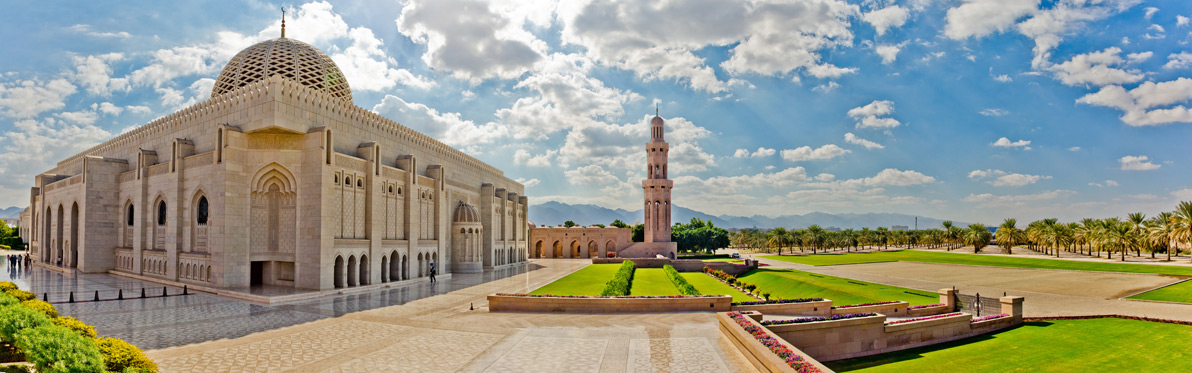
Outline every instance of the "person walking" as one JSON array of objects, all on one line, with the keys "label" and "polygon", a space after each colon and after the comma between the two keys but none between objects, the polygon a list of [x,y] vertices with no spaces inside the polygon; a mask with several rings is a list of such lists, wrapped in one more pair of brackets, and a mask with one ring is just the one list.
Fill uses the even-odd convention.
[{"label": "person walking", "polygon": [[436,271],[436,267],[434,262],[431,262],[429,272],[430,282],[436,282],[436,277],[435,279]]}]

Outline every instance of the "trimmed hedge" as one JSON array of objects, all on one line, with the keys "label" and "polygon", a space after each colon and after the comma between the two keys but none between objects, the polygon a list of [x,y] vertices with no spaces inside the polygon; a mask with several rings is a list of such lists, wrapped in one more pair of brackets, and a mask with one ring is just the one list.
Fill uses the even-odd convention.
[{"label": "trimmed hedge", "polygon": [[4,281],[0,282],[0,292],[5,292],[9,290],[13,290],[18,289],[18,287],[15,283],[8,281]]},{"label": "trimmed hedge", "polygon": [[44,312],[28,308],[21,305],[0,306],[0,340],[11,343],[15,341],[15,335],[21,330],[34,328],[50,324],[50,320]]},{"label": "trimmed hedge", "polygon": [[625,260],[611,279],[607,283],[600,296],[628,296],[630,293],[631,286],[635,269],[635,263],[630,260]]},{"label": "trimmed hedge", "polygon": [[137,347],[123,340],[115,338],[105,337],[94,340],[97,346],[102,355],[103,361],[109,371],[118,372],[126,372],[130,370],[138,372],[157,372],[159,367],[150,359]]},{"label": "trimmed hedge", "polygon": [[663,266],[664,271],[681,294],[688,295],[701,295],[701,293],[693,286],[686,281],[672,265],[667,264]]},{"label": "trimmed hedge", "polygon": [[94,338],[98,335],[93,327],[86,324],[81,321],[69,316],[64,316],[62,317],[56,317],[51,320],[53,324],[69,329],[85,337]]},{"label": "trimmed hedge", "polygon": [[36,299],[31,299],[20,302],[20,304],[25,307],[39,311],[45,313],[48,317],[53,318],[58,316],[58,312],[54,306],[44,301]]},{"label": "trimmed hedge", "polygon": [[28,300],[34,299],[37,297],[34,293],[22,290],[16,289],[11,289],[4,292],[22,302]]},{"label": "trimmed hedge", "polygon": [[27,360],[35,366],[38,372],[100,372],[105,370],[105,366],[99,350],[92,339],[81,336],[73,331],[59,326],[46,324],[35,328],[23,329],[17,333],[14,345],[24,353]]}]

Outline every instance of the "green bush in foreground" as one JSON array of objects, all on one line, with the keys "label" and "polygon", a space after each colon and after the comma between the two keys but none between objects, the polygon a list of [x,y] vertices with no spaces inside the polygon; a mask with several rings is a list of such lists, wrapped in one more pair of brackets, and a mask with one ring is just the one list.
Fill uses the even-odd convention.
[{"label": "green bush in foreground", "polygon": [[633,261],[629,260],[625,260],[611,279],[607,283],[600,296],[629,296],[633,277],[635,269],[635,265]]},{"label": "green bush in foreground", "polygon": [[58,312],[54,306],[44,301],[33,299],[29,300],[25,300],[20,303],[21,305],[26,307],[32,309],[45,313],[48,317],[53,318],[58,316]]},{"label": "green bush in foreground", "polygon": [[5,293],[0,292],[0,306],[16,305],[19,304],[19,300],[12,296]]},{"label": "green bush in foreground", "polygon": [[8,281],[4,281],[0,282],[0,292],[5,292],[9,290],[13,290],[18,289],[18,287],[15,283]]},{"label": "green bush in foreground", "polygon": [[104,371],[104,364],[99,350],[92,339],[81,336],[73,331],[56,325],[43,325],[38,327],[25,329],[16,334],[15,346],[24,353],[28,361],[36,367],[38,372],[97,372]]},{"label": "green bush in foreground", "polygon": [[92,326],[86,324],[81,321],[69,316],[65,316],[61,317],[56,317],[51,320],[53,324],[69,329],[85,337],[94,338],[98,335]]},{"label": "green bush in foreground", "polygon": [[15,341],[15,335],[20,331],[26,329],[30,329],[50,324],[50,318],[43,312],[19,305],[0,306],[0,340],[11,343]]},{"label": "green bush in foreground", "polygon": [[95,342],[102,356],[103,361],[109,371],[118,372],[157,372],[158,368],[156,364],[143,353],[139,348],[120,339],[105,337],[104,338],[96,339]]},{"label": "green bush in foreground", "polygon": [[670,279],[679,292],[685,295],[701,295],[701,293],[684,278],[681,276],[673,266],[668,264],[663,267],[664,271]]},{"label": "green bush in foreground", "polygon": [[20,301],[24,301],[37,298],[34,293],[22,290],[16,289],[10,289],[5,291],[5,293],[15,298]]}]

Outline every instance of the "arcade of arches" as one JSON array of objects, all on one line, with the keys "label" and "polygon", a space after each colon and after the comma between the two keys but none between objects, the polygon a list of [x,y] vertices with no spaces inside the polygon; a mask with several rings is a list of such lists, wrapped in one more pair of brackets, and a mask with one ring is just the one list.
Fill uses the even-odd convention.
[{"label": "arcade of arches", "polygon": [[631,228],[605,227],[530,227],[530,248],[528,253],[530,258],[596,258],[617,257],[626,249],[633,245]]}]

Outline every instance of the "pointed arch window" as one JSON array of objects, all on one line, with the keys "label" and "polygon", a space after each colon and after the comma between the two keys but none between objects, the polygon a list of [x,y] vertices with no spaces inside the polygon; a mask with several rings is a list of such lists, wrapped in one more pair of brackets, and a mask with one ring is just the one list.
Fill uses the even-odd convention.
[{"label": "pointed arch window", "polygon": [[167,208],[165,201],[160,201],[158,207],[157,225],[162,226],[166,224]]},{"label": "pointed arch window", "polygon": [[127,208],[127,222],[127,226],[133,226],[135,221],[134,214],[135,216],[135,210],[134,205],[130,204],[129,204]]},{"label": "pointed arch window", "polygon": [[201,196],[197,204],[196,215],[196,223],[199,225],[207,225],[209,216],[209,205],[208,201],[205,196]]}]

